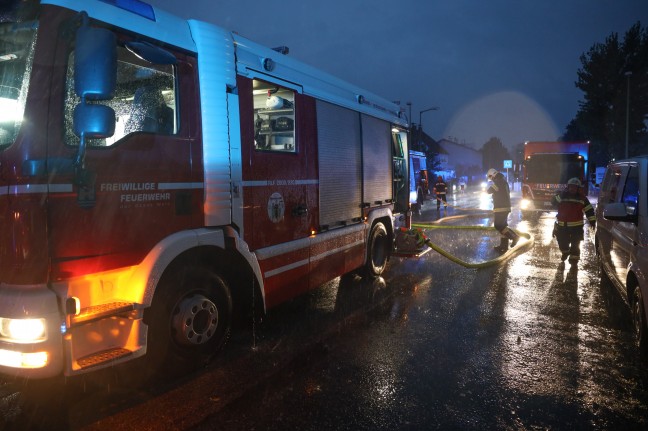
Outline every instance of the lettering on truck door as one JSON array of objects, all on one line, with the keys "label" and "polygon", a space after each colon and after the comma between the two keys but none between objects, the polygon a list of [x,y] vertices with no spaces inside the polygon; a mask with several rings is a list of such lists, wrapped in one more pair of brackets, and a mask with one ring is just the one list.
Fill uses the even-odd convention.
[{"label": "lettering on truck door", "polygon": [[293,89],[267,81],[238,77],[241,125],[244,222],[244,239],[256,253],[265,278],[266,298],[269,307],[308,288],[309,237],[314,227],[318,211],[316,200],[318,182],[316,170],[314,101]]}]

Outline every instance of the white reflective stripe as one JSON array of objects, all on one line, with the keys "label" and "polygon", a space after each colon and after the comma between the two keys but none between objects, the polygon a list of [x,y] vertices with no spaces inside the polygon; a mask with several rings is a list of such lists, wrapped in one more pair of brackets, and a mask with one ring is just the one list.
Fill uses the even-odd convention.
[{"label": "white reflective stripe", "polygon": [[200,182],[184,182],[182,183],[158,183],[158,190],[168,190],[189,189],[200,189],[204,188],[204,183]]},{"label": "white reflective stripe", "polygon": [[[0,195],[16,195],[20,194],[51,193],[69,193],[73,191],[73,184],[26,184],[24,185],[15,185],[4,187],[0,187]],[[169,190],[192,189],[200,189],[204,188],[204,184],[199,182],[183,182],[181,183],[158,183],[158,190]]]},{"label": "white reflective stripe", "polygon": [[[266,272],[265,271],[265,276],[268,278],[305,265],[309,264],[309,259],[304,259]],[[364,240],[360,240],[353,243],[331,250],[325,252],[312,257],[310,261],[317,261],[337,253],[343,252],[351,248],[364,244]]]},{"label": "white reflective stripe", "polygon": [[282,273],[299,267],[302,266],[310,264],[308,259],[303,259],[303,260],[287,265],[278,268],[265,272],[265,276],[268,278]]},{"label": "white reflective stripe", "polygon": [[9,194],[13,195],[20,194],[43,193],[47,193],[48,189],[48,184],[26,184],[24,185],[17,185],[9,186]]},{"label": "white reflective stripe", "polygon": [[242,185],[245,187],[269,186],[288,185],[315,185],[319,184],[319,179],[291,180],[279,179],[277,180],[270,180],[248,181],[243,181]]},{"label": "white reflective stripe", "polygon": [[73,187],[72,184],[50,184],[49,187],[49,191],[52,193],[69,193],[73,191]]},{"label": "white reflective stripe", "polygon": [[310,259],[313,261],[316,261],[340,252],[345,251],[351,248],[364,244],[364,240],[359,240],[354,243],[348,244],[342,247],[337,248],[317,255],[318,256],[314,256]]},{"label": "white reflective stripe", "polygon": [[26,184],[24,185],[14,185],[0,188],[0,195],[36,194],[47,193],[67,193],[73,190],[72,184]]}]

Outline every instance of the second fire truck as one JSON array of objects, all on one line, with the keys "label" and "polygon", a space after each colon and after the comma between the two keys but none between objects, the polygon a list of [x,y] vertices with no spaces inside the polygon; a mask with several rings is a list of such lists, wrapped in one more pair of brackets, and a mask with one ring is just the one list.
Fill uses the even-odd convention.
[{"label": "second fire truck", "polygon": [[554,195],[565,187],[570,178],[578,178],[583,185],[585,195],[588,191],[588,174],[589,142],[526,142],[524,146],[524,158],[522,174],[522,190],[523,200],[521,204],[521,209],[546,209],[551,210],[551,200]]}]

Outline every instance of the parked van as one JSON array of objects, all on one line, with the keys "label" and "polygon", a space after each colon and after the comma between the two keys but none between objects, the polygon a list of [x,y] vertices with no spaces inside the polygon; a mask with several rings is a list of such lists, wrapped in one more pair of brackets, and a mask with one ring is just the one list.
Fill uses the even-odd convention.
[{"label": "parked van", "polygon": [[596,251],[600,262],[602,282],[611,282],[629,306],[637,337],[640,353],[645,359],[648,355],[648,273],[648,155],[613,162],[608,165],[601,186],[596,213],[596,232],[595,237]]}]

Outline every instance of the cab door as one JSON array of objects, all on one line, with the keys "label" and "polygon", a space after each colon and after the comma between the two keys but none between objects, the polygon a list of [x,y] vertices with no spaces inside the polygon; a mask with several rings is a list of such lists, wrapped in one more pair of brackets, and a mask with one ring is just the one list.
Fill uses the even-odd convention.
[{"label": "cab door", "polygon": [[300,89],[280,81],[250,79],[238,76],[241,126],[243,206],[244,221],[243,236],[252,251],[256,252],[265,278],[267,301],[270,305],[299,293],[302,287],[308,287],[309,237],[314,226],[317,212],[316,193],[318,183],[315,165],[314,101],[299,93]]},{"label": "cab door", "polygon": [[69,162],[79,155],[79,138],[75,135],[73,121],[74,109],[81,102],[75,92],[74,79],[75,52],[63,39],[57,49],[58,64],[57,78],[62,84],[51,112],[62,112],[61,118],[52,122],[48,148],[48,164],[50,187],[49,221],[53,279],[86,274],[137,264],[160,240],[177,231],[199,226],[202,220],[202,182],[201,158],[202,151],[196,136],[199,114],[196,84],[196,58],[165,47],[166,59],[160,62],[145,60],[127,34],[116,34],[117,54],[117,76],[114,97],[94,102],[108,106],[115,112],[116,124],[114,135],[104,139],[88,139],[82,166],[71,167]]}]

